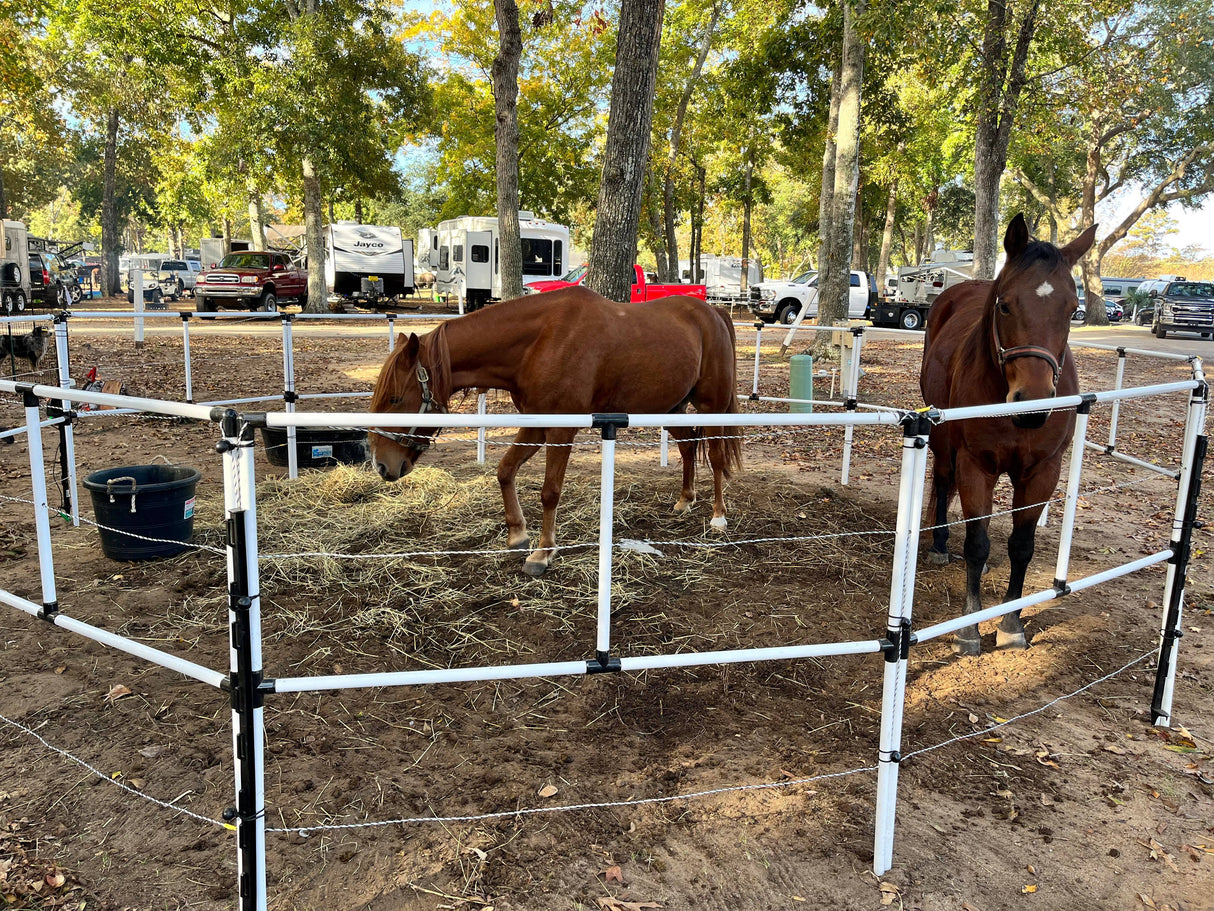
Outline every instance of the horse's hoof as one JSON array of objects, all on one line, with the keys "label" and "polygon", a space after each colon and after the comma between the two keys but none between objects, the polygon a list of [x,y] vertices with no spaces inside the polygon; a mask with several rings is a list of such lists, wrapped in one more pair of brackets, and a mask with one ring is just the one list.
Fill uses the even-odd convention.
[{"label": "horse's hoof", "polygon": [[934,565],[947,565],[950,561],[950,555],[946,552],[942,552],[931,550],[928,551],[928,562]]},{"label": "horse's hoof", "polygon": [[976,656],[981,654],[981,638],[966,639],[959,636],[955,636],[952,643],[952,650],[954,655],[961,656]]},{"label": "horse's hoof", "polygon": [[546,573],[549,567],[547,563],[540,561],[535,561],[528,559],[524,564],[523,568],[525,573],[533,577],[539,577]]},{"label": "horse's hoof", "polygon": [[715,516],[710,521],[710,526],[719,531],[723,531],[727,528],[728,522],[726,516]]},{"label": "horse's hoof", "polygon": [[691,509],[695,502],[694,500],[688,501],[680,500],[675,506],[673,511],[676,516],[685,517],[690,513]]},{"label": "horse's hoof", "polygon": [[996,644],[998,649],[1027,649],[1027,644],[1026,635],[1022,632],[1006,632],[1000,629],[997,632],[997,639]]}]

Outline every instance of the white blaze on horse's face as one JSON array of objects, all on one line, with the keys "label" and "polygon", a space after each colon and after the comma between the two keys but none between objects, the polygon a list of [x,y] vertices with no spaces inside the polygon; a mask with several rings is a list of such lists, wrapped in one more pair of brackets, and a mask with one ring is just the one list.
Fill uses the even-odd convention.
[{"label": "white blaze on horse's face", "polygon": [[1047,297],[1053,293],[1054,288],[1048,281],[1044,281],[1036,290],[1037,296],[1041,298]]}]

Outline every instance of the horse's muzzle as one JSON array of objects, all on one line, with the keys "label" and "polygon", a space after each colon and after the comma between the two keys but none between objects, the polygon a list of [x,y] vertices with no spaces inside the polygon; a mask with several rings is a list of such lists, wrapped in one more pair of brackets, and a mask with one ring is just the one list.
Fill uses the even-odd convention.
[{"label": "horse's muzzle", "polygon": [[399,480],[409,473],[413,467],[412,463],[403,462],[397,471],[393,472],[389,470],[388,466],[381,462],[376,462],[376,469],[381,478],[385,481],[391,482]]},{"label": "horse's muzzle", "polygon": [[1014,426],[1020,429],[1040,429],[1046,422],[1051,412],[1049,411],[1040,411],[1013,415],[1011,419]]}]

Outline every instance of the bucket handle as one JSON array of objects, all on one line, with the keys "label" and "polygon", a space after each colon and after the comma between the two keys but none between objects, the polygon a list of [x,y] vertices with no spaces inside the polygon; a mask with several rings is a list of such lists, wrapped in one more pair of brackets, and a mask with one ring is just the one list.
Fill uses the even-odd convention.
[{"label": "bucket handle", "polygon": [[108,480],[106,486],[110,504],[116,502],[113,485],[123,482],[129,482],[131,486],[130,495],[130,513],[136,513],[136,504],[137,482],[135,478],[130,476],[125,476]]}]

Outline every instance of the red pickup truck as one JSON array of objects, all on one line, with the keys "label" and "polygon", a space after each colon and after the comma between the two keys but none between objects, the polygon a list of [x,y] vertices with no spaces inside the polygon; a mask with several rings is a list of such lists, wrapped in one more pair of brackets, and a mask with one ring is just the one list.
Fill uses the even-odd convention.
[{"label": "red pickup truck", "polygon": [[[666,284],[650,283],[646,274],[640,265],[634,265],[634,282],[631,287],[631,302],[643,302],[676,295],[688,296],[706,300],[706,286],[689,284]],[[582,284],[588,272],[588,264],[583,264],[565,275],[561,279],[540,281],[527,284],[524,289],[524,293],[540,293]]]},{"label": "red pickup truck", "polygon": [[198,274],[195,291],[196,309],[200,312],[214,312],[219,306],[235,306],[243,309],[272,311],[277,309],[279,301],[293,298],[302,307],[306,304],[308,284],[306,271],[295,267],[290,258],[285,254],[273,251],[243,251],[228,253],[218,265]]}]

